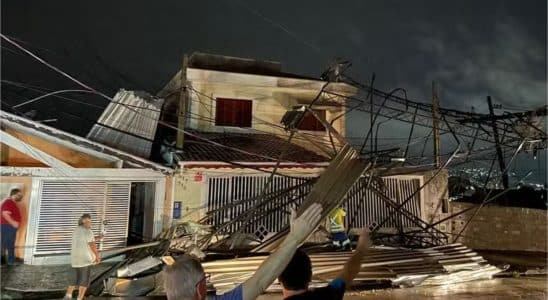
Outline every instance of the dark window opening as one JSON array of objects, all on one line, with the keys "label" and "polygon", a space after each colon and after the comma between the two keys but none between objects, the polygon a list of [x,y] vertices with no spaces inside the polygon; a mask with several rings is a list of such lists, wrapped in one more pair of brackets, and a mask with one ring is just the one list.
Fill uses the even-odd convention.
[{"label": "dark window opening", "polygon": [[[326,129],[323,125],[318,119],[314,117],[314,115],[307,111],[304,116],[298,127],[299,130],[312,131],[325,131]],[[326,120],[326,111],[324,110],[314,110],[314,111],[322,120]]]},{"label": "dark window opening", "polygon": [[442,213],[448,213],[449,207],[448,199],[447,198],[443,198],[445,199],[442,199]]},{"label": "dark window opening", "polygon": [[252,101],[250,100],[231,99],[221,98],[216,98],[216,112],[215,125],[218,126],[244,127],[248,127],[248,128],[252,126]]}]

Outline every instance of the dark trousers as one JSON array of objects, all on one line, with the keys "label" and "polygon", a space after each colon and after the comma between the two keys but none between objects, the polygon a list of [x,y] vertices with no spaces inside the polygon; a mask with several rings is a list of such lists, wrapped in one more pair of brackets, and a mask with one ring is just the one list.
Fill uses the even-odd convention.
[{"label": "dark trousers", "polygon": [[16,235],[17,229],[9,224],[1,224],[1,253],[3,257],[7,251],[7,263],[11,265],[15,263],[15,245]]}]

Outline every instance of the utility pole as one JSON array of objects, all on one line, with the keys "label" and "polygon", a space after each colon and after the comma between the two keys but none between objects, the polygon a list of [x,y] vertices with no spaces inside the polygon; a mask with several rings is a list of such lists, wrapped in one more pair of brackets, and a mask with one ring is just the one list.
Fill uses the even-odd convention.
[{"label": "utility pole", "polygon": [[188,56],[185,54],[183,58],[180,81],[180,89],[178,111],[177,113],[178,117],[178,127],[176,143],[176,147],[179,149],[183,149],[184,139],[184,132],[185,127],[188,101],[189,95],[187,85],[187,74],[188,60]]},{"label": "utility pole", "polygon": [[432,106],[433,128],[433,135],[434,157],[434,162],[437,169],[441,166],[441,149],[440,140],[439,121],[440,117],[439,108],[439,103],[438,92],[437,87],[435,81],[432,81]]},{"label": "utility pole", "polygon": [[489,109],[490,119],[494,137],[497,156],[498,157],[499,165],[502,174],[502,178],[504,189],[508,189],[509,185],[508,172],[507,174],[506,169],[504,157],[500,143],[501,143],[498,130],[497,123],[495,118],[494,109],[491,97],[487,95],[487,100]]},{"label": "utility pole", "polygon": [[374,99],[373,97],[375,77],[375,73],[372,74],[372,75],[370,91],[369,97],[370,95],[370,127],[371,133],[370,152],[370,157],[373,157],[374,155],[373,135],[374,119],[373,117],[374,113]]}]

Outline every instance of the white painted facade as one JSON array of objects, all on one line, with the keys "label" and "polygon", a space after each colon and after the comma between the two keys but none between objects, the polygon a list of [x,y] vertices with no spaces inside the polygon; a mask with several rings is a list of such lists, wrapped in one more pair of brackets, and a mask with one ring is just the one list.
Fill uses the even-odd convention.
[{"label": "white painted facade", "polygon": [[[66,242],[70,239],[71,232],[77,225],[76,219],[83,213],[95,213],[94,228],[97,235],[103,228],[107,230],[105,241],[99,246],[105,250],[124,246],[127,238],[131,189],[131,183],[152,183],[154,187],[153,203],[147,203],[145,207],[149,212],[143,222],[150,239],[161,233],[169,218],[166,214],[166,203],[171,203],[171,174],[173,170],[127,153],[5,112],[1,112],[2,122],[5,130],[0,131],[3,145],[3,150],[8,147],[41,163],[46,167],[34,167],[11,165],[0,166],[0,174],[3,180],[18,186],[19,181],[24,182],[23,190],[27,199],[23,207],[26,221],[24,234],[18,247],[24,247],[23,252],[24,263],[36,265],[69,263],[70,244]],[[53,149],[67,149],[88,155],[98,161],[107,161],[111,167],[81,167],[70,165],[64,161],[65,157],[60,157]],[[18,134],[38,138],[49,146],[42,149],[40,143],[31,144],[11,134],[6,130],[15,130]],[[57,186],[56,189],[45,190],[45,186]],[[51,238],[51,247],[47,244]],[[108,188],[116,189],[113,193]],[[114,237],[119,242],[113,243]],[[124,169],[124,165],[132,167]],[[53,156],[54,151],[58,157]]]},{"label": "white painted facade", "polygon": [[[346,97],[354,95],[357,89],[347,84],[334,82],[330,83],[319,80],[238,73],[192,68],[188,68],[187,72],[190,100],[188,104],[189,115],[186,121],[186,128],[207,132],[260,133],[269,133],[283,136],[287,135],[280,123],[285,113],[299,106],[308,105],[319,95],[318,99],[311,108],[325,111],[326,122],[332,122],[332,127],[344,136],[345,132],[345,113]],[[219,126],[215,125],[217,100],[222,98],[252,101],[252,124],[250,128],[243,128],[227,126]],[[300,130],[292,142],[315,152],[325,152],[318,148],[330,148],[330,139],[327,131],[312,131]],[[157,96],[165,97],[168,102],[178,99],[180,87],[180,70]],[[321,93],[323,87],[325,91],[335,94]]]},{"label": "white painted facade", "polygon": [[[26,239],[27,245],[25,249],[24,260],[25,264],[37,265],[54,264],[66,264],[70,262],[69,254],[65,251],[58,253],[53,253],[46,255],[35,255],[35,248],[38,232],[39,223],[41,219],[41,190],[43,182],[60,181],[73,181],[83,183],[85,189],[87,188],[84,183],[92,181],[104,182],[105,184],[112,183],[151,182],[155,183],[154,212],[154,217],[151,224],[153,237],[157,235],[163,230],[165,219],[164,212],[165,198],[166,176],[153,172],[147,172],[146,170],[132,169],[118,169],[114,170],[108,169],[103,170],[89,169],[85,169],[76,171],[69,176],[61,176],[61,174],[52,174],[51,169],[47,170],[36,168],[26,168],[27,176],[32,176],[32,185],[30,189],[30,198]],[[4,176],[6,170],[1,166],[2,175]],[[97,224],[101,224],[101,220],[94,220]],[[21,171],[15,173],[21,174]]]}]

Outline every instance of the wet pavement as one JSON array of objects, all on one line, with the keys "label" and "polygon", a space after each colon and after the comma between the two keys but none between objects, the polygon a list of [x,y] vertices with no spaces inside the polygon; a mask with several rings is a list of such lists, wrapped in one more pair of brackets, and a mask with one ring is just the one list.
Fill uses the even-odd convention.
[{"label": "wet pavement", "polygon": [[[1,284],[0,299],[47,299],[58,295],[63,296],[66,289],[73,276],[70,265],[39,266],[21,265],[10,266],[4,265],[0,266]],[[91,267],[91,278],[94,278],[112,265],[105,263]],[[24,293],[21,291],[29,291]]]},{"label": "wet pavement", "polygon": [[[346,300],[370,299],[381,300],[398,300],[403,299],[407,300],[422,299],[434,300],[443,299],[461,300],[470,299],[495,299],[499,300],[504,299],[518,299],[545,300],[548,294],[547,277],[523,277],[521,278],[502,278],[442,286],[428,287],[420,287],[397,289],[373,290],[358,292],[348,292],[344,298]],[[259,300],[267,300],[282,299],[280,294],[259,296]]]},{"label": "wet pavement", "polygon": [[540,299],[544,300],[548,294],[548,289],[546,277],[538,278],[500,278],[491,280],[479,281],[435,287],[421,287],[401,289],[394,289],[379,291],[372,291],[362,292],[356,295],[351,294],[344,299],[457,299],[461,300],[468,299]]},{"label": "wet pavement", "polygon": [[[406,300],[423,299],[431,300],[446,299],[458,300],[477,299],[494,299],[498,300],[515,299],[523,299],[542,300],[547,299],[548,292],[547,277],[541,277],[501,278],[442,286],[385,289],[381,290],[355,291],[347,293],[344,299],[349,300],[369,299],[382,300],[398,300],[402,299]],[[48,295],[44,294],[40,297],[33,295],[20,296],[11,295],[7,297],[1,297],[1,299],[60,299],[63,293],[57,293]],[[158,297],[89,297],[86,299],[107,299],[111,300],[116,299],[122,300],[131,299],[141,299],[145,300],[158,299],[166,299],[160,296]],[[267,300],[282,299],[281,294],[269,294],[258,297],[259,300]]]},{"label": "wet pavement", "polygon": [[[518,278],[501,278],[440,286],[423,286],[408,288],[393,288],[389,289],[348,292],[344,299],[356,300],[361,299],[403,299],[407,300],[420,299],[456,299],[460,300],[469,299],[547,299],[548,293],[548,282],[546,276],[530,277],[523,276]],[[0,299],[61,299],[70,277],[70,266],[36,266],[20,265],[15,267],[0,266],[2,292],[0,292]],[[531,253],[507,253],[493,252],[491,253],[482,253],[492,264],[512,264],[515,270],[530,269],[541,269],[546,270],[546,253],[535,255]],[[99,297],[91,297],[87,299],[166,299],[161,297],[137,297],[127,298],[113,297],[109,298]],[[109,267],[106,263],[92,269],[92,277],[96,276]],[[282,299],[281,294],[269,294],[257,298],[263,300]],[[6,291],[6,286],[18,290],[29,289],[39,293],[22,293],[15,291]],[[157,283],[157,291],[162,292],[161,285],[161,279]]]}]

